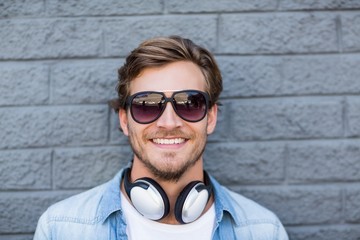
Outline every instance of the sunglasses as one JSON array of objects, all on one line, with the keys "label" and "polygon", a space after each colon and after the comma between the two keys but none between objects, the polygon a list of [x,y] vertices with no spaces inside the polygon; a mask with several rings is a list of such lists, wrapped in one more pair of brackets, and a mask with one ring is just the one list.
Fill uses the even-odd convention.
[{"label": "sunglasses", "polygon": [[197,122],[202,120],[205,116],[209,107],[209,95],[204,92],[196,90],[185,90],[173,92],[171,98],[167,98],[163,92],[148,91],[144,92],[139,92],[132,95],[127,98],[126,102],[126,106],[130,108],[130,112],[133,119],[138,123],[143,124],[147,124],[151,123],[155,121],[161,116],[165,109],[168,101],[170,102],[174,110],[179,117],[186,121],[191,122]]}]

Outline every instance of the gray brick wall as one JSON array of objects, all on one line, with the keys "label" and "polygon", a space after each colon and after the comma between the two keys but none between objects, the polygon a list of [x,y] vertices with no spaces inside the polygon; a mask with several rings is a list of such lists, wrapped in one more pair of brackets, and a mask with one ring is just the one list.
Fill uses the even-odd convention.
[{"label": "gray brick wall", "polygon": [[224,91],[221,97],[222,104],[217,130],[211,137],[205,154],[206,168],[226,186],[259,202],[277,213],[293,240],[357,240],[360,236],[360,0],[302,0],[210,0],[206,1],[176,0],[103,0],[68,0],[0,0],[0,236],[0,240],[31,240],[38,217],[52,203],[102,183],[112,178],[116,171],[127,163],[131,155],[126,138],[119,134],[117,118],[107,105],[107,100],[115,96],[116,71],[129,51],[145,39],[155,36],[177,34],[190,38],[214,52],[224,75]]}]

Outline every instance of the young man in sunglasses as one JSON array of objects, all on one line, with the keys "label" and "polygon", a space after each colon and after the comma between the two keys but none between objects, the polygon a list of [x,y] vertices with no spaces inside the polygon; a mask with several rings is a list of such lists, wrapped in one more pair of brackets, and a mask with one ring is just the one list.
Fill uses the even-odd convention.
[{"label": "young man in sunglasses", "polygon": [[[128,56],[125,63],[119,70],[119,80],[117,88],[119,98],[111,103],[119,114],[120,126],[123,132],[128,138],[134,154],[131,164],[123,169],[108,183],[51,206],[40,218],[34,240],[48,239],[84,239],[88,240],[97,239],[223,239],[285,240],[288,238],[283,226],[274,214],[250,200],[223,187],[203,169],[203,155],[207,138],[215,129],[218,109],[217,103],[222,87],[221,74],[213,57],[208,51],[189,40],[177,37],[151,39],[143,43]],[[206,161],[216,161],[219,159],[210,159]]]}]

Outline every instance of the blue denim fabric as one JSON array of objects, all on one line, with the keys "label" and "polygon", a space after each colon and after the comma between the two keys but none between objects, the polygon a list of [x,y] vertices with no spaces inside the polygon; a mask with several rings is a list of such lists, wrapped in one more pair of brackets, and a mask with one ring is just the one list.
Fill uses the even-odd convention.
[{"label": "blue denim fabric", "polygon": [[[39,220],[35,234],[34,240],[113,240],[128,239],[126,233],[126,223],[121,209],[120,184],[122,178],[123,170],[121,170],[111,181],[80,194],[74,196],[57,203],[48,208],[43,214]],[[216,224],[213,236],[213,240],[218,240],[222,239],[227,240],[237,239],[246,240],[287,240],[288,237],[284,228],[278,219],[273,213],[254,202],[236,193],[232,192],[218,183],[214,178],[210,177],[214,188],[216,219]]]}]

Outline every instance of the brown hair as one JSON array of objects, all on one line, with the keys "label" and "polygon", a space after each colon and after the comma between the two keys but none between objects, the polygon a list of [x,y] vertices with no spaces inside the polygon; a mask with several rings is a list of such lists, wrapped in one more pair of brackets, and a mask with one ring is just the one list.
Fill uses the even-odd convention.
[{"label": "brown hair", "polygon": [[210,107],[218,103],[218,99],[222,89],[222,79],[220,71],[214,58],[210,52],[204,48],[197,45],[190,40],[182,38],[178,36],[172,36],[168,37],[162,37],[150,39],[141,44],[128,55],[124,64],[118,71],[118,83],[116,87],[118,98],[111,101],[110,104],[117,112],[121,108],[125,108],[126,99],[130,94],[130,82],[138,76],[146,68],[163,66],[167,64],[179,61],[189,61],[197,65],[201,69],[206,81],[206,90],[210,97]]}]

